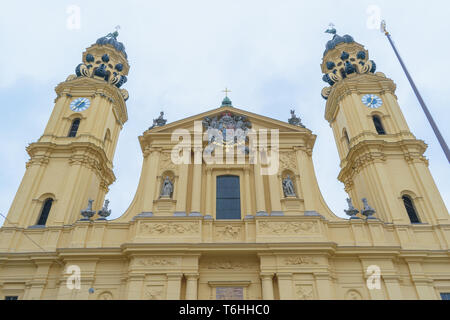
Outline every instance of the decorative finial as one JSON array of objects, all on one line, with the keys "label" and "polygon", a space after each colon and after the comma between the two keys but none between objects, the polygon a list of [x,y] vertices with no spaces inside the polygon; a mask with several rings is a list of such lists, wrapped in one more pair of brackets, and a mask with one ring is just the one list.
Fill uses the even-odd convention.
[{"label": "decorative finial", "polygon": [[87,208],[81,211],[81,215],[85,218],[81,219],[81,221],[89,221],[91,217],[95,214],[95,211],[92,210],[92,208],[94,200],[90,199],[89,198]]},{"label": "decorative finial", "polygon": [[354,207],[352,203],[352,199],[351,198],[347,198],[348,208],[348,210],[344,210],[345,213],[349,216],[350,216],[350,219],[360,219],[355,215],[359,213],[359,210],[358,210]]},{"label": "decorative finial", "polygon": [[106,219],[109,215],[110,217],[111,211],[112,210],[108,209],[108,206],[110,202],[109,200],[105,200],[105,201],[104,205],[102,209],[98,211],[98,215],[102,218],[98,218],[97,220],[106,220]]},{"label": "decorative finial", "polygon": [[371,217],[374,213],[376,213],[375,209],[374,209],[368,204],[368,200],[366,198],[362,198],[362,203],[363,201],[364,208],[361,213],[367,217],[367,219],[373,219],[375,218]]},{"label": "decorative finial", "polygon": [[335,28],[334,28],[335,26],[332,22],[331,24],[330,22],[329,27],[325,32],[325,33],[329,33],[335,35],[336,35],[336,31],[337,32]]}]

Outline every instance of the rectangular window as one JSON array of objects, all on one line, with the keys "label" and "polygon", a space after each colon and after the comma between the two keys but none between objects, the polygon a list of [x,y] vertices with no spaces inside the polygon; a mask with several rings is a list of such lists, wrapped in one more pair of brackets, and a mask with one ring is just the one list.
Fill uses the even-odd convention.
[{"label": "rectangular window", "polygon": [[442,301],[443,300],[450,300],[450,293],[440,293]]},{"label": "rectangular window", "polygon": [[216,191],[216,219],[241,219],[240,195],[240,191],[239,176],[217,176]]},{"label": "rectangular window", "polygon": [[18,300],[18,296],[5,296],[5,299],[3,300]]}]

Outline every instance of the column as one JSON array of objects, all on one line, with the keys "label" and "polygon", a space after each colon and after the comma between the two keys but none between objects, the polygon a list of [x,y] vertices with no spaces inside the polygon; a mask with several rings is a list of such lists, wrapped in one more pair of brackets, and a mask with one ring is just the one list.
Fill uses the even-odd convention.
[{"label": "column", "polygon": [[290,273],[277,273],[279,291],[280,295],[280,300],[292,300],[293,298],[293,291],[292,274]]},{"label": "column", "polygon": [[319,294],[319,299],[324,300],[334,300],[335,298],[334,293],[334,289],[332,285],[330,274],[327,272],[323,273],[315,273],[314,275],[316,280],[317,290]]},{"label": "column", "polygon": [[258,155],[257,162],[257,163],[253,165],[254,170],[255,186],[256,213],[257,216],[262,216],[267,215],[267,213],[265,203],[265,194],[263,178],[261,174],[261,169],[260,158]]},{"label": "column", "polygon": [[183,164],[179,165],[179,169],[180,167],[179,173],[178,184],[175,184],[176,192],[177,196],[176,203],[175,216],[185,216],[186,214],[186,204],[188,185],[187,186],[188,180],[188,174],[189,170],[188,164]]},{"label": "column", "polygon": [[281,189],[280,180],[277,174],[273,174],[268,176],[269,180],[269,186],[271,205],[271,215],[277,216],[282,215],[283,215],[283,213],[281,209],[281,198],[280,193]]},{"label": "column", "polygon": [[197,274],[185,274],[186,280],[186,295],[185,299],[188,300],[197,300],[198,298],[197,293],[198,279],[199,275]]},{"label": "column", "polygon": [[181,288],[181,282],[182,274],[168,274],[167,277],[167,300],[180,300]]},{"label": "column", "polygon": [[252,209],[251,199],[250,177],[250,173],[249,175],[250,168],[245,166],[244,171],[244,177],[245,189],[244,187],[245,193],[245,208],[246,212],[245,213],[245,217],[246,219],[251,218],[253,218]]},{"label": "column", "polygon": [[201,187],[202,178],[201,180],[202,166],[202,148],[194,148],[194,157],[193,172],[193,176],[191,188],[192,192],[191,211],[189,215],[192,216],[201,216],[200,210],[201,206]]},{"label": "column", "polygon": [[391,300],[403,300],[403,296],[401,290],[399,282],[399,276],[395,275],[390,276],[386,275],[382,275],[386,287],[388,298]]},{"label": "column", "polygon": [[264,273],[266,274],[261,274],[262,294],[262,299],[265,300],[274,300],[274,296],[273,279],[273,273]]},{"label": "column", "polygon": [[143,284],[145,276],[142,274],[131,274],[133,275],[129,275],[128,282],[128,292],[127,299],[130,300],[138,300],[142,299],[142,292]]},{"label": "column", "polygon": [[207,175],[206,182],[206,208],[205,217],[211,217],[212,219],[213,205],[213,191],[213,187],[212,172],[212,168],[208,167],[209,168],[206,168]]}]

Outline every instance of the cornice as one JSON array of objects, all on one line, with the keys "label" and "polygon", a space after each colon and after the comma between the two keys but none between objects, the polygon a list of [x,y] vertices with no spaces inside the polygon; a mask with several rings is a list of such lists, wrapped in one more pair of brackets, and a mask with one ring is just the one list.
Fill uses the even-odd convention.
[{"label": "cornice", "polygon": [[124,89],[120,89],[111,84],[105,82],[105,81],[98,79],[86,77],[69,77],[66,81],[60,83],[54,88],[57,95],[56,101],[59,97],[64,96],[70,97],[85,96],[93,97],[98,96],[105,99],[113,105],[113,109],[117,120],[122,126],[128,119],[128,115],[125,100],[129,93]]},{"label": "cornice", "polygon": [[338,179],[346,185],[346,189],[351,188],[353,176],[358,173],[366,166],[375,162],[385,162],[389,157],[396,156],[403,156],[408,163],[418,162],[422,162],[428,165],[428,160],[423,155],[427,148],[427,146],[423,141],[415,139],[411,139],[407,140],[390,141],[382,140],[365,140],[358,143],[352,147],[347,156],[342,163],[343,167],[339,174]]},{"label": "cornice", "polygon": [[355,74],[335,84],[330,90],[325,110],[325,119],[331,123],[335,118],[339,102],[345,97],[352,94],[364,95],[365,94],[370,93],[382,95],[387,92],[392,93],[395,97],[396,84],[390,79],[385,77],[384,73],[378,72],[375,74]]},{"label": "cornice", "polygon": [[96,172],[102,181],[102,187],[105,188],[114,182],[116,178],[112,169],[112,164],[108,159],[103,149],[91,142],[78,142],[74,141],[67,144],[59,144],[48,142],[36,142],[29,145],[26,149],[31,159],[26,163],[27,167],[34,165],[46,165],[55,154],[60,153],[71,154],[67,157],[71,165],[77,164],[86,166]]}]

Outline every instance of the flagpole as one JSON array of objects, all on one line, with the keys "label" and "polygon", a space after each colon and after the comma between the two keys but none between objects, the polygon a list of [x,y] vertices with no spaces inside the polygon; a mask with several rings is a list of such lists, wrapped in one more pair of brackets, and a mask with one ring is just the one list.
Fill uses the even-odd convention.
[{"label": "flagpole", "polygon": [[449,149],[436,124],[423,99],[414,82],[396,47],[392,39],[390,33],[386,29],[386,24],[384,20],[381,23],[381,31],[385,34],[395,53],[407,77],[418,100],[437,138],[441,147],[443,150],[447,158],[447,160],[450,164],[450,153]]}]

